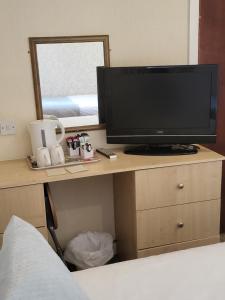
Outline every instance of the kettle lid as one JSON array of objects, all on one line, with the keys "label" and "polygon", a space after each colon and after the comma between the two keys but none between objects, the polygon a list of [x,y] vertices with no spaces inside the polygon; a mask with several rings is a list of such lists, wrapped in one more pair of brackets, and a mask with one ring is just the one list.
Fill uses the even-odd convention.
[{"label": "kettle lid", "polygon": [[40,120],[31,121],[30,124],[31,125],[35,125],[46,124],[55,123],[56,120],[44,119],[42,119]]}]

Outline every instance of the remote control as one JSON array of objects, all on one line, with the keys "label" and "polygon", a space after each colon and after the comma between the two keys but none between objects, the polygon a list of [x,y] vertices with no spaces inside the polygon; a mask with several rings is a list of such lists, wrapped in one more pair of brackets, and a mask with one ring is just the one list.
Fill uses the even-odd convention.
[{"label": "remote control", "polygon": [[117,158],[117,157],[116,153],[113,152],[109,149],[102,148],[98,148],[97,150],[96,148],[96,151],[107,157],[111,159],[113,159]]}]

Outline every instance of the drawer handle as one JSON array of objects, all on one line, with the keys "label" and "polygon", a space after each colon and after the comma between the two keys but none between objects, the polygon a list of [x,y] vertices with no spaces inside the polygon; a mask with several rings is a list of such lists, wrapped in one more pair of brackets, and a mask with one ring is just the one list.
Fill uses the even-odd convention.
[{"label": "drawer handle", "polygon": [[184,223],[183,222],[179,222],[178,224],[177,222],[177,227],[179,228],[183,228],[184,227]]},{"label": "drawer handle", "polygon": [[181,189],[185,188],[184,187],[184,184],[180,183],[179,185],[178,183],[178,188]]}]

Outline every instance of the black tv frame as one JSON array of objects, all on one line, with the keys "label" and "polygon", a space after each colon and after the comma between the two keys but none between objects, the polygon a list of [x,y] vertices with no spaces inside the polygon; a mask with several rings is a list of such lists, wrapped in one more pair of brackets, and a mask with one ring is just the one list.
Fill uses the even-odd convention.
[{"label": "black tv frame", "polygon": [[[99,112],[99,118],[101,123],[106,122],[107,143],[112,144],[173,144],[215,143],[216,141],[216,122],[217,100],[218,74],[218,65],[214,64],[202,64],[200,65],[184,65],[162,66],[128,67],[99,67],[97,68]],[[205,70],[211,72],[211,91],[210,114],[210,127],[207,134],[194,134],[196,133],[182,134],[182,127],[181,129],[181,133],[177,134],[141,134],[117,134],[113,132],[107,123],[107,114],[105,94],[104,87],[103,89],[105,72],[113,72],[113,70],[120,71],[127,70],[125,71],[134,70],[146,70],[146,72],[164,72],[168,73],[172,72],[181,71],[183,72],[188,71],[188,72],[193,71],[193,72]]]}]

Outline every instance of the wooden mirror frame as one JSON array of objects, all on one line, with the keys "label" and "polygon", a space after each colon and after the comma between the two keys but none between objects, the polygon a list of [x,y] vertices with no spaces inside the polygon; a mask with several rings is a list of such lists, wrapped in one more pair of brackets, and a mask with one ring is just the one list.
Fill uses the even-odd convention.
[{"label": "wooden mirror frame", "polygon": [[[42,101],[41,92],[39,72],[37,52],[37,44],[43,44],[66,43],[74,43],[97,42],[103,42],[104,60],[104,66],[110,66],[110,58],[109,51],[110,53],[109,44],[109,35],[95,35],[93,36],[74,36],[52,37],[30,37],[29,40],[30,53],[32,70],[34,90],[36,110],[37,119],[43,119]],[[69,132],[84,130],[97,130],[105,128],[105,124],[95,124],[97,125],[92,125],[72,127],[66,127],[64,131]]]}]

